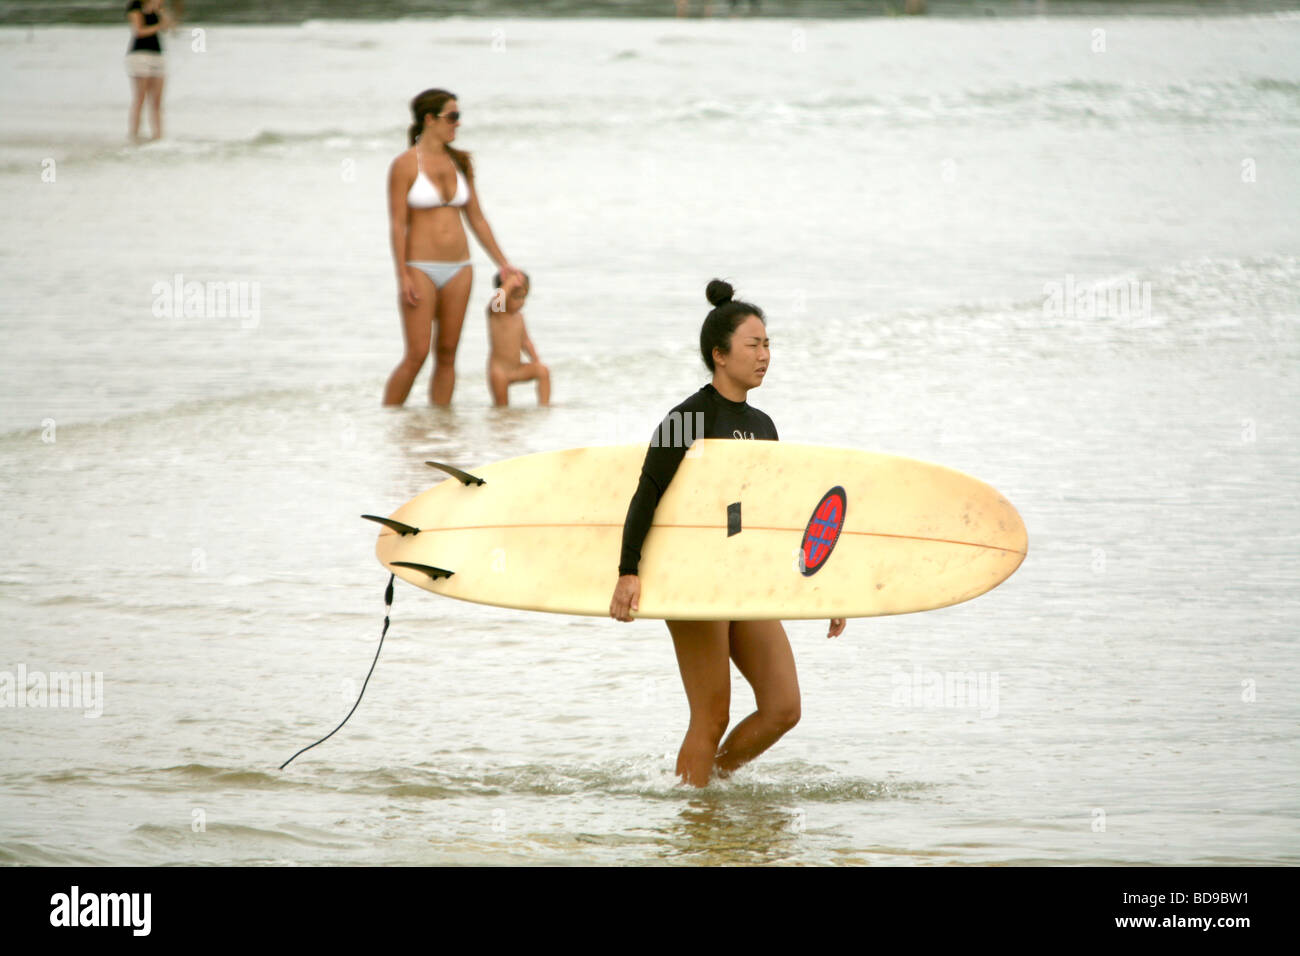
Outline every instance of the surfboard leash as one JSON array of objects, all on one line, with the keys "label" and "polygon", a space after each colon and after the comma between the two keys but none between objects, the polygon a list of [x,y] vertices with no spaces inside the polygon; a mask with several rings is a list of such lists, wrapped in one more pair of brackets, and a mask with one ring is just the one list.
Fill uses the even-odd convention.
[{"label": "surfboard leash", "polygon": [[340,724],[324,737],[312,744],[301,749],[282,764],[279,769],[282,770],[299,755],[323,742],[331,737],[343,726],[356,710],[359,705],[369,680],[376,666],[383,642],[390,625],[390,614],[393,601],[395,575],[390,574],[390,579],[386,588],[385,597],[386,610],[383,627],[379,644],[376,654],[356,702]]}]

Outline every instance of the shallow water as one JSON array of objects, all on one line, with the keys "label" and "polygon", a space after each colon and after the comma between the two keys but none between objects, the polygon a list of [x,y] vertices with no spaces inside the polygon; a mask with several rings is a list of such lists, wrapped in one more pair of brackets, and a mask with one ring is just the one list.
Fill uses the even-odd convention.
[{"label": "shallow water", "polygon": [[[0,862],[21,864],[336,863],[1288,864],[1300,860],[1296,831],[1298,449],[1300,20],[1274,17],[1110,21],[1104,54],[1090,51],[1096,19],[830,22],[508,21],[500,52],[482,21],[211,28],[204,54],[171,54],[166,141],[137,150],[119,145],[126,104],[118,28],[0,30],[1,319],[7,344],[0,406],[0,482],[10,530],[0,571],[0,672],[102,674],[102,696],[76,707],[0,706]],[[788,622],[803,694],[803,721],[760,760],[700,793],[676,788],[672,769],[687,709],[663,624],[530,614],[449,601],[398,583],[391,630],[361,706],[342,731],[280,772],[279,763],[335,726],[352,705],[377,646],[385,581],[363,513],[387,513],[433,482],[426,458],[473,466],[551,448],[643,440],[665,411],[707,380],[694,345],[712,276],[725,275],[769,313],[773,371],[751,402],[771,414],[785,440],[853,446],[938,461],[989,481],[1019,507],[1031,535],[1028,560],[1006,584],[971,603],[925,614],[854,621],[832,642],[822,622]],[[377,405],[399,346],[383,206],[383,171],[402,144],[409,96],[439,82],[461,93],[461,144],[476,154],[483,205],[506,252],[534,276],[528,326],[555,378],[554,407],[539,410],[521,385],[510,409],[491,409],[483,372],[490,263],[479,249],[452,410],[424,407],[427,368],[403,410]],[[167,314],[158,299],[179,274],[183,281],[249,283],[259,306],[241,316]],[[1089,296],[1051,302],[1051,289],[1135,283],[1119,313],[1088,314]],[[933,680],[972,672],[986,682],[982,701],[927,697]],[[749,713],[751,692],[734,674],[733,719]]]}]

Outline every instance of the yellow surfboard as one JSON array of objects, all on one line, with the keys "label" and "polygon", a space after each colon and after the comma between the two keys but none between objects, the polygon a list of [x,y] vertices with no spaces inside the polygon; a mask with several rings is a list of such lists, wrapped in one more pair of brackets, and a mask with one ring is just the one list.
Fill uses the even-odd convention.
[{"label": "yellow surfboard", "polygon": [[[958,604],[990,590],[1013,573],[1026,556],[1027,534],[1017,510],[995,490],[970,476],[935,464],[851,449],[768,441],[701,439],[692,444],[659,504],[641,552],[639,618],[698,620],[824,619],[909,613]],[[646,444],[573,449],[523,456],[464,472],[430,462],[451,475],[386,518],[364,516],[384,524],[375,550],[382,564],[402,579],[438,594],[493,606],[606,617],[618,574],[623,525],[646,452]]]}]

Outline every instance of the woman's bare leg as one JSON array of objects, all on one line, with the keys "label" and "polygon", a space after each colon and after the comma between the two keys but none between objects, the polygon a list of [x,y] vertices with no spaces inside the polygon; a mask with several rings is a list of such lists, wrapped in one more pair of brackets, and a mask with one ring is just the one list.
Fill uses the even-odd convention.
[{"label": "woman's bare leg", "polygon": [[437,333],[434,348],[435,367],[430,383],[430,404],[445,406],[450,404],[454,388],[455,378],[454,363],[472,283],[472,266],[466,266],[439,290]]},{"label": "woman's bare leg", "polygon": [[147,79],[143,77],[131,77],[132,95],[132,102],[129,113],[128,128],[129,138],[134,142],[139,140],[139,129],[142,107],[146,97],[146,89]]},{"label": "woman's bare leg", "polygon": [[162,135],[161,102],[164,83],[164,77],[151,77],[146,81],[148,85],[147,90],[149,102],[151,126],[153,131],[152,139],[160,139]]},{"label": "woman's bare leg", "polygon": [[429,354],[433,321],[435,317],[436,289],[429,277],[418,270],[412,269],[418,299],[415,305],[411,305],[404,300],[399,289],[398,294],[405,346],[404,356],[388,378],[383,399],[383,405],[403,405],[414,382]]},{"label": "woman's bare leg", "polygon": [[800,720],[800,696],[793,654],[781,621],[732,621],[729,642],[731,657],[754,690],[757,710],[735,726],[718,752],[716,763],[719,773],[725,775],[764,752]]},{"label": "woman's bare leg", "polygon": [[698,787],[707,786],[713,769],[715,754],[729,721],[730,687],[730,670],[728,654],[728,621],[667,621],[674,645],[690,709],[689,726],[677,759],[676,772],[684,783]]}]

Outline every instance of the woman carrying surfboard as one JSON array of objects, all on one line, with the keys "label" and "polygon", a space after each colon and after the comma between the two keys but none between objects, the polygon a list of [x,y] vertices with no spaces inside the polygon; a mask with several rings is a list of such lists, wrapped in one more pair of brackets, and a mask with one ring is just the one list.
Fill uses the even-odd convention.
[{"label": "woman carrying surfboard", "polygon": [[388,187],[390,227],[405,345],[404,356],[388,378],[383,399],[385,405],[402,405],[430,351],[433,326],[438,325],[434,347],[435,365],[430,384],[430,404],[449,405],[454,387],[454,362],[473,279],[468,243],[461,221],[462,211],[475,236],[500,269],[503,278],[519,271],[506,260],[480,207],[469,154],[451,147],[461,117],[454,93],[434,88],[417,95],[411,105],[414,121],[409,130],[410,148],[397,156],[390,167]]},{"label": "woman carrying surfboard", "polygon": [[[714,770],[724,776],[765,751],[797,723],[800,716],[800,697],[794,658],[781,621],[668,621],[690,709],[689,726],[677,759],[676,772],[687,785],[706,786]],[[639,608],[640,583],[637,573],[641,549],[659,501],[695,437],[779,440],[775,426],[769,416],[745,402],[748,391],[761,385],[771,356],[762,310],[752,304],[733,299],[734,289],[716,278],[709,283],[705,295],[714,307],[705,318],[700,335],[701,356],[714,379],[669,412],[657,435],[675,434],[682,440],[651,442],[625,521],[618,579],[609,607],[612,618],[631,622],[631,611]],[[757,710],[739,723],[723,741],[730,718],[730,659],[734,661],[754,691]],[[832,619],[827,636],[837,636],[845,628],[845,619]],[[673,422],[702,422],[702,430],[670,427]]]}]

